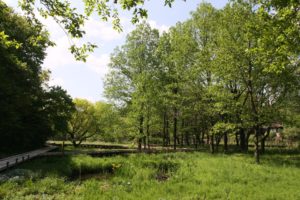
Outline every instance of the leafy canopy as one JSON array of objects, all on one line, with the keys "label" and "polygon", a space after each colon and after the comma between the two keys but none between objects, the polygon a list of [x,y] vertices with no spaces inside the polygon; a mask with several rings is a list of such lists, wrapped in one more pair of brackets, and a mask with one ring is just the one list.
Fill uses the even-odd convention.
[{"label": "leafy canopy", "polygon": [[[94,14],[98,15],[102,21],[111,21],[114,29],[118,31],[122,31],[122,27],[120,22],[119,13],[120,10],[128,10],[132,12],[132,16],[131,21],[134,24],[138,23],[142,18],[148,18],[147,10],[143,7],[145,2],[144,0],[96,0],[83,0],[79,3],[82,3],[84,8],[84,12],[82,13],[76,9],[71,1],[65,0],[19,0],[19,4],[22,10],[25,11],[26,16],[32,20],[37,21],[36,13],[39,13],[43,18],[52,17],[63,28],[70,38],[82,38],[86,32],[82,28],[86,20],[87,20]],[[93,51],[97,46],[97,45],[88,42],[88,43],[78,46],[73,43],[70,47],[70,50],[73,54],[77,60],[86,61],[88,53]],[[171,7],[174,0],[165,0],[163,5]]]}]

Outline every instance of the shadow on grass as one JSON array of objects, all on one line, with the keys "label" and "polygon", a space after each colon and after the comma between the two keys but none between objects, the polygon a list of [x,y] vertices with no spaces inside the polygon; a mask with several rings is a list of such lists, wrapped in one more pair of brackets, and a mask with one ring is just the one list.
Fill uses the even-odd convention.
[{"label": "shadow on grass", "polygon": [[104,177],[113,175],[117,169],[121,166],[120,159],[114,160],[116,159],[96,159],[90,156],[85,155],[81,155],[71,156],[66,155],[64,156],[56,156],[37,158],[30,161],[31,162],[24,163],[14,168],[19,169],[29,170],[35,173],[37,173],[39,178],[46,177],[58,177],[63,178],[68,181],[74,181],[78,180],[81,181],[83,177],[87,177],[86,178],[95,176],[100,177]]},{"label": "shadow on grass", "polygon": [[[261,154],[260,158],[261,164],[266,165],[281,167],[295,167],[300,168],[300,148],[296,149],[296,148],[292,149],[279,147],[278,148],[274,147],[266,147],[265,153]],[[241,151],[236,145],[228,145],[228,149],[225,154],[224,150],[224,145],[220,144],[217,151],[213,154],[216,155],[220,155],[224,154],[231,156],[238,155],[236,154],[252,157],[254,161],[254,150],[252,146],[250,146],[248,151],[246,152]],[[203,149],[197,151],[204,152],[208,153],[210,152],[206,149],[202,150]]]},{"label": "shadow on grass", "polygon": [[277,154],[284,155],[300,155],[300,149],[296,149],[280,148],[274,148],[270,149],[266,149],[265,155],[279,155]]},{"label": "shadow on grass", "polygon": [[23,163],[15,167],[16,168],[26,169],[31,170],[39,174],[44,177],[47,176],[68,177],[72,175],[73,167],[73,162],[71,158],[71,156],[59,156],[57,157],[41,157],[35,158],[32,160],[28,162]]},{"label": "shadow on grass", "polygon": [[271,165],[285,167],[293,167],[300,168],[300,150],[298,149],[285,149],[279,148],[281,149],[272,149],[266,150],[266,151],[261,157],[262,162],[263,164],[265,163]]}]

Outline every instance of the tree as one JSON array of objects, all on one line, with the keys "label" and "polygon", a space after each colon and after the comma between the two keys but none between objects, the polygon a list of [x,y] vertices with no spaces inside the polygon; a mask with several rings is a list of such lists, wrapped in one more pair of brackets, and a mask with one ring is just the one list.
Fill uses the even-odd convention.
[{"label": "tree", "polygon": [[132,32],[128,36],[125,44],[121,48],[117,48],[112,56],[110,66],[112,70],[107,79],[105,88],[106,90],[106,96],[112,100],[115,100],[116,104],[120,103],[130,108],[131,115],[135,120],[132,122],[136,125],[138,133],[137,137],[139,149],[141,149],[143,140],[145,140],[145,134],[144,129],[146,118],[150,117],[150,112],[149,107],[152,101],[152,96],[147,93],[153,91],[153,86],[155,81],[155,77],[153,73],[157,64],[154,53],[158,42],[159,35],[158,30],[150,28],[150,24],[142,23]]},{"label": "tree", "polygon": [[202,141],[204,141],[204,135],[206,132],[207,138],[207,143],[210,143],[212,154],[214,151],[214,147],[215,137],[217,137],[216,131],[210,131],[218,120],[219,120],[220,110],[216,109],[217,105],[220,101],[218,100],[221,95],[217,95],[221,91],[219,86],[218,79],[214,73],[214,69],[216,65],[215,59],[216,55],[217,26],[219,21],[219,11],[214,8],[211,4],[205,3],[201,3],[197,9],[192,14],[191,24],[192,34],[192,39],[196,43],[195,60],[193,64],[193,73],[191,73],[193,77],[194,83],[194,87],[198,92],[197,97],[198,101],[196,100],[197,113],[196,115],[197,120],[202,120],[200,129],[202,130]]},{"label": "tree", "polygon": [[46,54],[45,51],[48,46],[52,44],[49,40],[47,34],[39,23],[32,22],[27,19],[16,14],[1,1],[0,2],[0,64],[0,114],[0,147],[2,151],[15,150],[26,150],[42,146],[47,138],[52,134],[51,123],[49,123],[48,112],[44,109],[46,104],[44,96],[46,92],[42,85],[43,81],[41,65]]},{"label": "tree", "polygon": [[99,130],[97,126],[96,121],[94,114],[95,114],[95,109],[93,104],[88,101],[84,99],[74,99],[75,109],[73,113],[71,118],[68,123],[68,136],[72,143],[75,147],[79,146],[85,140],[94,136],[98,133],[99,133]]},{"label": "tree", "polygon": [[66,133],[68,126],[68,121],[70,120],[72,113],[75,109],[74,103],[72,102],[72,98],[68,95],[66,91],[59,86],[51,86],[50,88],[49,86],[49,91],[46,91],[44,95],[45,100],[44,111],[48,113],[48,118],[51,125],[52,130],[55,135],[62,135]]},{"label": "tree", "polygon": [[97,134],[96,137],[98,139],[109,142],[116,142],[116,141],[120,142],[129,137],[131,136],[127,134],[126,133],[126,123],[124,119],[122,118],[121,113],[116,107],[111,104],[103,102],[96,102],[94,105],[95,110],[95,114],[94,114],[96,122],[96,127],[97,125],[100,134]]}]

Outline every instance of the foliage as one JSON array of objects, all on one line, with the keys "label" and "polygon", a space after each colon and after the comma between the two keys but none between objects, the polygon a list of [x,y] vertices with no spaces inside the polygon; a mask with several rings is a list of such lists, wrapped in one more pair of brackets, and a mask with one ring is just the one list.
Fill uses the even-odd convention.
[{"label": "foliage", "polygon": [[130,140],[130,135],[126,134],[127,128],[127,124],[126,119],[123,118],[121,113],[111,104],[103,102],[99,102],[93,103],[87,100],[78,98],[73,100],[75,107],[68,122],[67,139],[71,141],[74,146],[79,146],[82,142],[87,141],[93,141],[97,140],[109,142],[115,142],[117,141],[122,142]]},{"label": "foliage", "polygon": [[79,145],[85,140],[93,136],[98,133],[98,129],[96,125],[96,120],[94,114],[95,114],[95,110],[93,104],[86,100],[82,99],[74,99],[75,109],[75,110],[72,114],[72,116],[68,123],[68,132],[67,130],[68,135],[74,146],[78,146]]},{"label": "foliage", "polygon": [[48,117],[51,124],[52,130],[56,136],[58,135],[62,135],[67,131],[68,127],[68,120],[70,120],[72,112],[74,112],[75,108],[74,104],[71,97],[69,96],[65,90],[64,90],[59,86],[51,86],[53,87],[49,87],[49,91],[45,93],[45,100],[44,111],[45,109],[48,114],[49,112]]},{"label": "foliage", "polygon": [[65,91],[58,87],[48,87],[46,84],[48,73],[41,70],[41,65],[46,55],[45,51],[48,46],[53,45],[48,39],[48,33],[44,31],[40,23],[36,21],[31,21],[16,14],[1,1],[0,4],[0,30],[1,34],[0,51],[0,110],[0,146],[1,152],[20,150],[26,150],[37,147],[42,146],[47,138],[55,133],[64,131],[69,110],[72,106],[70,98]]},{"label": "foliage", "polygon": [[108,75],[105,86],[106,90],[106,96],[112,100],[115,104],[119,104],[121,106],[126,106],[129,110],[129,114],[132,124],[135,129],[135,134],[139,144],[141,148],[141,141],[147,133],[144,132],[144,126],[148,126],[148,131],[150,126],[150,122],[153,110],[151,109],[155,103],[152,97],[154,95],[153,90],[156,86],[156,78],[153,72],[157,64],[153,52],[156,48],[159,35],[158,30],[150,28],[150,24],[142,23],[132,33],[128,35],[126,42],[121,48],[117,48],[112,56],[112,61],[110,65],[112,69],[110,74]]},{"label": "foliage", "polygon": [[226,147],[229,135],[235,135],[237,144],[243,151],[247,151],[250,135],[254,135],[257,162],[259,162],[260,145],[264,150],[264,143],[269,134],[267,130],[271,123],[288,121],[296,127],[298,116],[291,108],[299,108],[297,103],[299,86],[299,45],[299,24],[292,16],[298,19],[298,13],[294,11],[299,9],[299,3],[292,1],[286,4],[275,1],[231,1],[222,9],[216,9],[208,3],[202,3],[191,15],[191,19],[184,22],[178,23],[167,32],[159,36],[146,24],[141,24],[133,32],[129,34],[124,45],[116,49],[112,55],[110,66],[111,70],[106,80],[106,93],[108,98],[127,111],[128,118],[133,118],[131,127],[136,127],[136,134],[139,145],[149,143],[151,135],[155,135],[161,138],[163,145],[171,145],[170,136],[174,136],[172,142],[175,150],[177,145],[189,145],[193,143],[196,147],[204,143],[210,143],[212,152],[214,152],[214,142],[217,146],[222,138]]},{"label": "foliage", "polygon": [[118,110],[111,104],[110,104],[103,102],[96,102],[94,106],[95,110],[95,116],[98,129],[101,133],[101,135],[97,135],[95,138],[102,141],[111,142],[121,141],[128,140],[129,135],[125,132],[127,132],[127,126],[125,120],[122,116],[119,110]]},{"label": "foliage", "polygon": [[[29,0],[31,1],[23,0],[19,0],[19,4],[24,13],[28,17],[33,21],[37,21],[36,13],[38,12],[43,18],[51,17],[63,28],[70,38],[81,38],[85,35],[85,31],[82,29],[85,23],[93,14],[97,14],[102,21],[111,21],[114,29],[118,31],[122,31],[119,14],[120,10],[127,10],[132,11],[132,15],[131,22],[136,25],[141,20],[148,17],[147,10],[143,6],[145,2],[144,0],[114,0],[113,2],[106,0],[83,0],[80,2],[84,8],[84,13],[80,13],[75,7],[74,9],[72,2],[65,0]],[[87,57],[89,52],[93,52],[97,45],[96,45],[89,42],[80,46],[73,44],[70,46],[70,50],[75,56],[76,60],[85,61]],[[174,0],[165,0],[163,5],[171,7]]]}]

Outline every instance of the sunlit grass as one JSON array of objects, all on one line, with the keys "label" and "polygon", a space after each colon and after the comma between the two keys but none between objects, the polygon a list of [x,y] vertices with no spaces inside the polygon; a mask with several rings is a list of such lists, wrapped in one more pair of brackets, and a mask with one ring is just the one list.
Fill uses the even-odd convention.
[{"label": "sunlit grass", "polygon": [[299,154],[287,155],[273,153],[262,157],[262,164],[256,165],[252,156],[241,154],[226,155],[222,154],[214,155],[206,153],[195,152],[191,153],[149,154],[140,154],[123,157],[94,158],[89,156],[76,156],[43,158],[37,159],[20,166],[19,168],[28,169],[36,174],[19,181],[6,181],[0,185],[0,199],[85,199],[89,200],[98,199],[167,199],[258,199],[300,199],[299,189],[300,185]]}]

